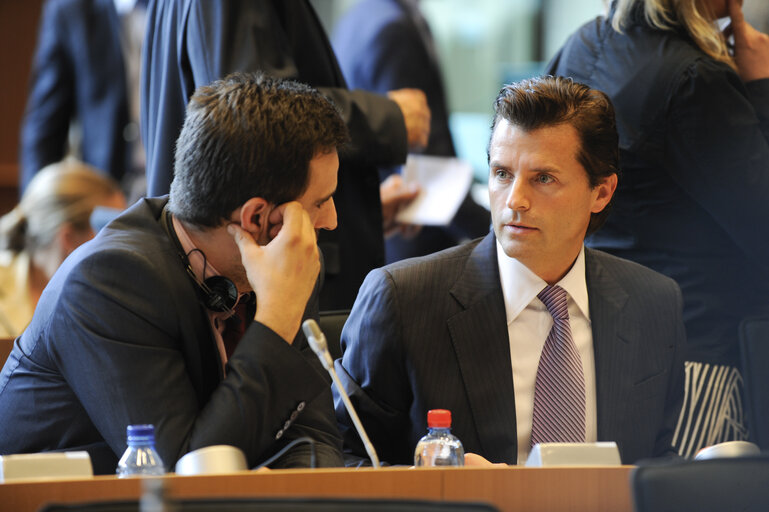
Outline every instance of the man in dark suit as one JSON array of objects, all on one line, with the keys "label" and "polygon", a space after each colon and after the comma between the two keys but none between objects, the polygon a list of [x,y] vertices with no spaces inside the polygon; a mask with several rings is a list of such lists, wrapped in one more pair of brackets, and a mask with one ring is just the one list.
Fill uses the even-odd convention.
[{"label": "man in dark suit", "polygon": [[[332,42],[341,68],[350,87],[381,93],[400,88],[414,88],[424,91],[431,112],[429,141],[422,154],[455,158],[456,154],[449,127],[448,112],[439,61],[430,29],[415,1],[406,0],[361,0],[345,13],[335,27]],[[490,220],[488,211],[473,201],[469,193],[449,226],[423,226],[413,238],[397,231],[385,241],[387,263],[415,256],[429,254],[484,234],[488,232]],[[384,179],[393,173],[393,167],[380,169],[380,178]]]},{"label": "man in dark suit", "polygon": [[[335,365],[382,460],[411,465],[416,442],[426,432],[426,412],[432,408],[452,410],[452,431],[464,444],[470,462],[523,463],[533,442],[617,441],[623,463],[668,453],[682,394],[684,328],[681,320],[681,293],[674,281],[641,266],[583,247],[584,237],[603,223],[617,182],[617,136],[612,105],[604,94],[564,78],[535,78],[504,87],[497,98],[489,154],[489,186],[493,231],[483,239],[426,257],[400,262],[368,274],[342,335],[343,356]],[[366,456],[341,402],[337,401],[337,415],[348,452]],[[559,295],[560,307],[550,313],[552,294]]]},{"label": "man in dark suit", "polygon": [[325,261],[325,284],[321,297],[322,310],[350,308],[366,272],[384,263],[383,225],[392,223],[399,205],[414,198],[415,192],[407,189],[394,191],[382,205],[376,165],[396,165],[405,161],[407,148],[425,146],[429,132],[429,111],[422,91],[402,90],[391,92],[389,98],[363,91],[348,90],[330,45],[314,10],[307,0],[237,0],[222,2],[195,0],[169,0],[150,4],[142,81],[142,134],[147,152],[149,195],[166,194],[173,175],[173,143],[182,124],[185,102],[195,87],[234,71],[261,71],[275,76],[294,79],[311,85],[332,99],[344,118],[352,138],[352,144],[340,156],[339,186],[335,198],[339,216],[339,228],[332,233],[322,233],[319,240]]},{"label": "man in dark suit", "polygon": [[[169,197],[141,200],[66,260],[44,291],[30,325],[19,338],[0,376],[0,454],[79,449],[89,450],[96,472],[112,473],[124,448],[126,425],[149,422],[155,426],[157,449],[168,470],[187,452],[209,445],[226,444],[243,449],[251,466],[267,459],[294,438],[313,438],[319,465],[341,465],[341,442],[334,418],[329,380],[298,329],[303,318],[317,316],[321,266],[315,230],[336,228],[334,198],[338,165],[337,148],[348,139],[345,125],[330,101],[308,86],[252,75],[234,75],[197,90],[191,101],[177,147],[175,177]],[[276,464],[280,466],[308,466],[308,446],[295,447]]]},{"label": "man in dark suit", "polygon": [[[138,128],[138,96],[134,99],[131,94],[133,86],[138,88],[138,73],[145,1],[139,0],[123,14],[118,12],[114,0],[47,0],[43,7],[36,50],[31,73],[29,97],[21,128],[20,181],[22,191],[37,172],[47,165],[62,160],[66,153],[71,122],[77,122],[80,134],[80,159],[124,183],[124,188],[130,195],[135,180],[143,180],[143,158]],[[134,53],[131,34],[139,31]],[[136,108],[135,119],[131,109]],[[133,64],[137,73],[132,75]]]}]

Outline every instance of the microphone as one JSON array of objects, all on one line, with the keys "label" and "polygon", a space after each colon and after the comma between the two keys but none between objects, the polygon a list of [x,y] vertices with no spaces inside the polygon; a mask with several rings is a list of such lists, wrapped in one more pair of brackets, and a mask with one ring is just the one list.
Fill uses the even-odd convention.
[{"label": "microphone", "polygon": [[380,468],[379,460],[374,448],[342,384],[335,370],[333,361],[327,347],[327,340],[315,320],[309,318],[303,322],[302,327],[304,333],[308,340],[310,346],[320,360],[325,369],[327,370],[337,388],[347,410],[370,458],[374,468]]}]

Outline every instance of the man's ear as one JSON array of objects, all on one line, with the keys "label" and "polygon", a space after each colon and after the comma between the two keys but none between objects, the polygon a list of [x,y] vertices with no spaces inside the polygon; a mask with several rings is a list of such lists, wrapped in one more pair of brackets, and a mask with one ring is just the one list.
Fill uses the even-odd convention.
[{"label": "man's ear", "polygon": [[598,192],[590,212],[595,213],[601,212],[608,204],[611,200],[616,189],[618,180],[617,173],[608,176],[593,189]]},{"label": "man's ear", "polygon": [[242,228],[252,234],[257,235],[267,230],[269,226],[268,219],[269,214],[272,209],[272,204],[262,198],[254,197],[245,202],[240,209],[239,219]]}]

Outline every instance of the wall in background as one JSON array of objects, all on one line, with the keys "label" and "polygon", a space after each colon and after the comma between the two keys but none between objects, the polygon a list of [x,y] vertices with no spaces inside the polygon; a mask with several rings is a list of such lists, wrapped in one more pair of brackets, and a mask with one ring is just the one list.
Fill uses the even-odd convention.
[{"label": "wall in background", "polygon": [[0,214],[7,211],[17,202],[19,129],[27,94],[27,86],[31,62],[37,35],[37,25],[43,0],[1,0],[0,5],[0,68],[3,78],[0,84]]},{"label": "wall in background", "polygon": [[[604,0],[420,0],[420,6],[431,27],[441,61],[451,117],[450,121],[455,145],[460,156],[470,161],[480,182],[485,180],[487,171],[485,150],[488,139],[492,102],[503,84],[541,74],[545,64],[560,47],[568,36],[581,25],[604,11]],[[338,18],[359,0],[311,0],[330,34]]]}]

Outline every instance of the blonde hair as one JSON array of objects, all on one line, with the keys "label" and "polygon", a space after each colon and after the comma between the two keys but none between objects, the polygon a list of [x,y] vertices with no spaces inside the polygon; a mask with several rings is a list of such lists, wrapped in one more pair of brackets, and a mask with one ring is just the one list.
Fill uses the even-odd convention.
[{"label": "blonde hair", "polygon": [[91,212],[95,207],[116,194],[122,194],[118,184],[112,179],[88,165],[73,158],[68,158],[60,162],[48,165],[36,174],[27,187],[20,202],[12,211],[0,218],[0,249],[7,250],[17,253],[25,249],[31,253],[52,243],[62,225],[69,223],[79,230],[88,229]]},{"label": "blonde hair", "polygon": [[617,0],[615,13],[611,21],[613,28],[620,33],[627,24],[638,4],[642,3],[645,17],[648,23],[654,27],[663,30],[672,30],[677,27],[683,27],[695,43],[702,51],[715,60],[725,63],[736,70],[734,61],[728,50],[726,42],[711,13],[702,11],[708,9],[707,4],[702,4],[701,0]]}]

